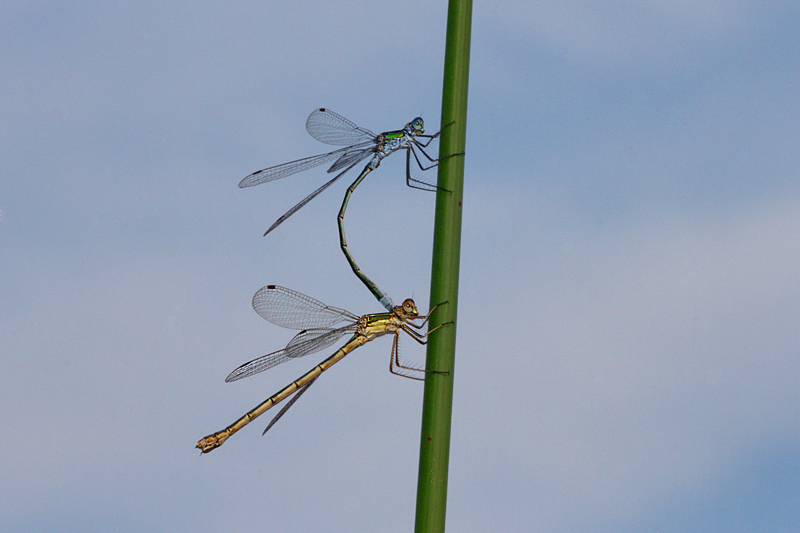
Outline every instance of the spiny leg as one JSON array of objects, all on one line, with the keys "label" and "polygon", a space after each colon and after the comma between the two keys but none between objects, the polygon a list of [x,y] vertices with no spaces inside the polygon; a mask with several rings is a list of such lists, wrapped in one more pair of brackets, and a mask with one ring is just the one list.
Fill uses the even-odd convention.
[{"label": "spiny leg", "polygon": [[[413,140],[407,149],[412,154],[407,154],[407,186],[423,190],[441,190],[449,192],[449,190],[411,177],[410,168],[410,155],[413,154],[418,166],[422,171],[426,171],[438,165],[440,161],[459,155],[464,155],[464,152],[449,155],[436,159],[432,158],[422,147],[423,145]],[[415,145],[432,164],[426,167],[422,163],[415,150]],[[419,184],[415,186],[412,182]],[[418,186],[423,184],[425,187]]]},{"label": "spiny leg", "polygon": [[403,377],[416,380],[424,381],[424,377],[417,377],[398,370],[396,369],[401,369],[408,372],[419,372],[423,374],[429,370],[402,365],[399,360],[399,333],[395,332],[390,358],[390,363],[389,367],[390,373]]},{"label": "spiny leg", "polygon": [[451,120],[451,122],[442,127],[436,134],[429,135],[423,134],[418,134],[414,137],[421,138],[427,138],[429,142],[425,143],[419,143],[426,147],[432,142],[432,140],[440,136],[440,135],[444,129],[454,124],[456,122]]},{"label": "spiny leg", "polygon": [[[406,319],[406,324],[410,325],[417,329],[421,329],[429,320],[435,310],[439,307],[448,303],[450,303],[447,301],[434,305],[424,317],[419,317],[410,318]],[[420,319],[424,320],[418,325],[413,323],[412,320],[418,320]],[[439,327],[446,324],[452,323],[452,321],[441,324]]]},{"label": "spiny leg", "polygon": [[[407,186],[420,190],[431,192],[433,192],[440,188],[436,185],[411,177],[410,166],[410,161],[411,153],[413,153],[413,143],[407,148],[406,175]],[[420,165],[416,154],[414,154],[420,169],[424,171],[427,170]],[[429,169],[436,165],[433,165],[428,168]]]},{"label": "spiny leg", "polygon": [[[452,322],[441,324],[430,330],[423,333],[418,332],[411,328],[419,329],[425,326],[434,311],[441,305],[448,302],[444,302],[435,306],[423,317],[415,317],[424,321],[418,325],[413,323],[414,318],[407,319],[400,325],[400,329],[407,333],[411,338],[420,344],[425,345],[427,342],[427,337],[432,333],[444,325]],[[408,371],[420,372],[441,373],[445,374],[448,372],[411,367],[401,364],[399,358],[399,332],[394,332],[395,338],[393,341],[392,354],[390,361],[390,371],[391,373],[412,379],[422,380],[423,378],[414,377],[395,370],[396,367]]]},{"label": "spiny leg", "polygon": [[410,337],[415,340],[421,344],[427,344],[427,337],[434,332],[442,327],[454,323],[450,321],[438,325],[432,329],[422,333],[410,328],[409,326],[419,329],[423,327],[423,325],[418,326],[413,324],[409,322],[404,323],[401,327],[402,330],[409,334]]},{"label": "spiny leg", "polygon": [[427,170],[437,165],[441,161],[457,155],[464,155],[464,152],[451,154],[438,158],[434,158],[429,155],[423,148],[428,146],[418,142],[411,143],[422,153],[433,164],[427,167],[424,167],[419,159],[416,154],[414,154],[418,164],[422,170]]},{"label": "spiny leg", "polygon": [[[444,374],[449,374],[449,372],[423,368],[418,368],[406,366],[401,364],[399,358],[399,332],[396,332],[392,350],[392,357],[390,361],[390,371],[391,373],[412,379],[423,380],[425,379],[407,375],[394,370],[394,368],[400,368],[407,371],[412,371],[425,373]],[[425,334],[421,334],[407,327],[404,323],[400,328],[404,331],[414,340],[423,345],[427,344],[427,336],[441,326],[440,325]]]},{"label": "spiny leg", "polygon": [[350,197],[355,189],[372,169],[367,165],[355,181],[350,186],[347,190],[337,218],[340,242],[340,247],[352,269],[355,274],[376,298],[387,310],[392,311],[394,306],[391,298],[364,274],[355,262],[350,253],[346,240],[343,223],[345,213]]},{"label": "spiny leg", "polygon": [[[419,134],[410,139],[410,143],[407,149],[413,152],[416,161],[420,169],[424,171],[428,170],[438,164],[439,159],[434,159],[424,150],[435,138],[439,137],[443,130],[454,123],[454,121],[445,125],[435,134],[431,135]],[[449,192],[448,190],[433,184],[420,180],[411,177],[410,170],[410,154],[407,154],[407,185],[413,188],[430,191],[441,190]],[[414,149],[415,145],[425,156],[430,161],[435,164],[424,167]],[[458,154],[452,154],[440,159],[445,159],[454,155],[463,155],[463,153]],[[423,142],[418,139],[427,138],[427,142]]]}]

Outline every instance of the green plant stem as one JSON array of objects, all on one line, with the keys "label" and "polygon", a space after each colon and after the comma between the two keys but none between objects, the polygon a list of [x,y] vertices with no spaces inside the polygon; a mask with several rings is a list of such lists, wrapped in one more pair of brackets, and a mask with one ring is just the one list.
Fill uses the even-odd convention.
[{"label": "green plant stem", "polygon": [[448,11],[441,122],[442,130],[439,156],[441,160],[438,170],[438,185],[440,189],[437,193],[432,265],[431,306],[446,302],[432,315],[430,327],[447,324],[428,339],[426,367],[437,372],[427,374],[425,380],[415,529],[416,533],[443,532],[445,525],[448,468],[454,373],[462,210],[464,156],[443,157],[465,152],[470,41],[472,4],[471,0],[450,0]]}]

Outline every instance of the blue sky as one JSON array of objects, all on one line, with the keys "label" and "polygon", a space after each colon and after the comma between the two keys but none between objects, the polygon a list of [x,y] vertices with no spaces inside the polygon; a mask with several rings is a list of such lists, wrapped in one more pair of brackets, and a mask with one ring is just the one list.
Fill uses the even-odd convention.
[{"label": "blue sky", "polygon": [[[206,457],[193,448],[197,439],[224,426],[322,359],[322,353],[228,385],[222,380],[237,365],[285,345],[294,333],[266,323],[250,307],[251,296],[264,284],[280,284],[361,315],[382,310],[349,269],[337,246],[335,218],[345,185],[333,186],[265,239],[260,235],[277,217],[325,180],[321,169],[250,189],[236,187],[249,172],[325,150],[304,131],[305,118],[315,107],[328,107],[374,132],[398,128],[420,114],[432,132],[439,122],[446,5],[426,2],[376,3],[354,2],[269,5],[250,3],[4,3],[0,10],[0,334],[3,445],[0,457],[0,529],[18,531],[150,530],[409,531],[413,526],[422,386],[387,373],[390,341],[377,339],[330,369],[265,438],[261,419]],[[790,3],[700,1],[648,5],[626,2],[496,2],[474,6],[457,357],[448,508],[449,531],[793,531],[800,528],[800,327],[800,8]],[[398,301],[410,295],[427,308],[434,196],[405,187],[403,157],[393,156],[363,182],[347,208],[348,243],[361,268]],[[422,362],[425,352],[406,340],[403,356]]]}]

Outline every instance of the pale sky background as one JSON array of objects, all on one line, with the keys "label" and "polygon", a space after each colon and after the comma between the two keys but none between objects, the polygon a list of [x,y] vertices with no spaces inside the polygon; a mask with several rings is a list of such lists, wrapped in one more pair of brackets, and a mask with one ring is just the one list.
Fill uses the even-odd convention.
[{"label": "pale sky background", "polygon": [[[399,128],[419,114],[433,132],[439,124],[446,6],[443,2],[207,2],[63,3],[7,1],[0,6],[0,425],[0,531],[409,531],[413,529],[422,384],[388,374],[389,340],[382,338],[356,351],[320,379],[266,437],[267,415],[205,457],[193,447],[197,439],[224,426],[327,356],[320,353],[233,384],[222,381],[237,365],[285,345],[294,333],[267,323],[252,310],[249,299],[264,284],[281,284],[361,315],[382,309],[350,271],[337,246],[335,218],[348,178],[331,188],[265,239],[260,235],[278,216],[325,180],[321,169],[250,189],[237,189],[238,181],[254,170],[324,151],[303,129],[308,113],[323,105],[376,132]],[[447,517],[449,531],[660,532],[798,531],[800,519],[800,3],[751,1],[575,2],[476,2],[474,10],[454,411]],[[412,295],[427,310],[434,196],[405,187],[403,156],[392,156],[360,186],[347,210],[348,241],[358,263],[397,301]],[[403,355],[422,362],[425,351],[406,339]]]}]

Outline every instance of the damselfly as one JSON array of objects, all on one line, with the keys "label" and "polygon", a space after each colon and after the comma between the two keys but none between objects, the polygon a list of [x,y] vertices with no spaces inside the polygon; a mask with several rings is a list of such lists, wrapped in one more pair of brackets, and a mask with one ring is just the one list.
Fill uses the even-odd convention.
[{"label": "damselfly", "polygon": [[351,351],[375,338],[389,334],[394,335],[390,361],[390,372],[414,379],[421,379],[425,370],[409,367],[400,363],[398,350],[399,332],[403,331],[420,344],[426,344],[427,336],[441,326],[422,332],[424,327],[437,305],[426,316],[420,316],[413,300],[408,299],[387,313],[370,314],[359,317],[345,310],[328,306],[314,299],[292,290],[274,285],[268,285],[259,290],[253,297],[253,307],[260,316],[278,326],[301,330],[283,349],[260,357],[240,366],[226,378],[226,383],[253,375],[287,361],[317,352],[332,345],[346,334],[352,334],[351,338],[331,356],[248,412],[224,430],[209,435],[198,441],[196,447],[206,453],[220,446],[233,434],[275,405],[295,393],[294,398],[284,407],[267,427],[264,434],[310,386],[320,374],[342,359]]},{"label": "damselfly", "polygon": [[[317,140],[326,144],[345,147],[333,151],[267,168],[250,174],[239,183],[240,188],[248,187],[275,180],[334,161],[327,173],[339,172],[336,176],[306,197],[275,221],[264,235],[269,233],[363,160],[370,159],[357,178],[347,190],[337,218],[341,248],[353,271],[387,310],[392,311],[394,305],[388,295],[366,276],[352,258],[346,241],[343,222],[349,198],[366,175],[379,166],[383,158],[398,150],[406,150],[406,180],[409,187],[435,192],[438,186],[412,178],[410,161],[412,154],[420,170],[427,170],[437,165],[439,160],[433,158],[424,150],[441,132],[431,135],[425,135],[423,118],[418,117],[409,122],[403,129],[376,134],[325,108],[319,108],[311,113],[306,123],[307,132]],[[419,158],[417,150],[431,163],[426,167]]]}]

